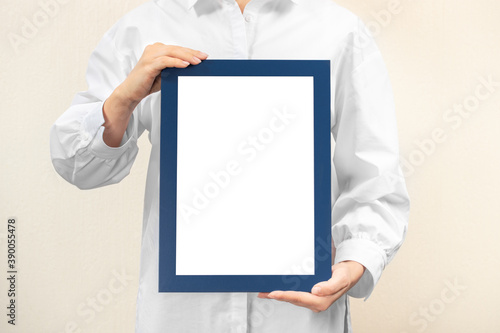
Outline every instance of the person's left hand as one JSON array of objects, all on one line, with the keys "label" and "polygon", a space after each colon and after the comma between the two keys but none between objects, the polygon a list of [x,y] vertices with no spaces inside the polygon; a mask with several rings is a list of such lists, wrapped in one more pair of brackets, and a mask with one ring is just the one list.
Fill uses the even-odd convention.
[{"label": "person's left hand", "polygon": [[288,291],[284,291],[276,290],[269,293],[259,293],[258,298],[268,298],[291,303],[295,305],[305,307],[315,312],[319,312],[327,310],[331,305],[359,281],[365,271],[365,267],[359,263],[354,261],[343,261],[332,266],[332,277],[327,281],[319,282],[312,288],[311,293],[306,292]]}]

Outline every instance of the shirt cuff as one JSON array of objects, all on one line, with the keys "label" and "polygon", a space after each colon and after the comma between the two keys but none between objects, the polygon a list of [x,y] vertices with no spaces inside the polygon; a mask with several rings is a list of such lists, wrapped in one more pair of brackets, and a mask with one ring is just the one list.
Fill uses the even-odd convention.
[{"label": "shirt cuff", "polygon": [[369,240],[360,238],[352,238],[344,241],[336,247],[335,264],[346,260],[355,261],[361,264],[366,268],[364,273],[360,280],[346,293],[350,296],[357,298],[364,298],[365,302],[368,299],[381,276],[383,270],[386,264],[386,257],[384,251],[378,247],[375,243]]},{"label": "shirt cuff", "polygon": [[136,139],[133,133],[135,126],[135,119],[134,114],[132,114],[130,120],[119,147],[111,147],[106,144],[103,139],[104,126],[102,126],[105,122],[102,109],[104,102],[103,102],[93,109],[86,115],[81,124],[81,134],[82,142],[89,144],[89,151],[96,156],[105,159],[115,159],[122,155],[127,150],[133,146],[133,143]]}]

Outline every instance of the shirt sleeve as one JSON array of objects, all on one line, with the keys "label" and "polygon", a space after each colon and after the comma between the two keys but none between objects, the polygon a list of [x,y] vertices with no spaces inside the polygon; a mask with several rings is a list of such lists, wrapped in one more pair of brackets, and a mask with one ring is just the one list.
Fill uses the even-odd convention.
[{"label": "shirt sleeve", "polygon": [[347,294],[351,296],[368,299],[381,276],[383,269],[392,259],[400,247],[406,235],[409,210],[409,199],[399,161],[399,152],[394,100],[388,74],[380,52],[367,27],[358,19],[357,29],[346,37],[344,45],[332,65],[333,78],[332,83],[333,96],[332,133],[335,141],[332,173],[332,177],[338,184],[333,193],[332,222],[332,237],[335,248],[335,263],[348,260],[356,261],[367,267],[360,281]]},{"label": "shirt sleeve", "polygon": [[138,151],[137,144],[137,139],[141,131],[137,120],[136,109],[129,122],[127,130],[119,147],[109,147],[103,142],[104,122],[102,108],[105,100],[126,77],[131,68],[128,61],[117,52],[114,46],[112,27],[104,36],[89,58],[86,76],[88,90],[76,94],[70,106],[56,121],[53,125],[50,132],[50,143],[51,159],[56,170],[64,179],[82,189],[87,189],[99,187],[119,182],[129,173]]}]

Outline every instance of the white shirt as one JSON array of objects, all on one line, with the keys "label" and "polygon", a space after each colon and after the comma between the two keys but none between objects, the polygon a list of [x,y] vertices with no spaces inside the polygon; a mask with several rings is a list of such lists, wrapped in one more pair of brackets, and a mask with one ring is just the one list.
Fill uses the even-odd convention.
[{"label": "white shirt", "polygon": [[119,182],[128,174],[138,151],[137,139],[147,129],[152,147],[147,179],[142,237],[139,290],[137,300],[136,333],[176,332],[245,332],[264,333],[287,332],[350,332],[349,302],[345,295],[324,312],[318,313],[284,302],[257,298],[256,293],[158,293],[158,252],[159,224],[158,214],[160,117],[160,94],[156,93],[145,98],[134,111],[120,148],[110,148],[103,141],[103,102],[127,76],[137,62],[146,46],[155,42],[188,47],[208,53],[210,59],[331,59],[331,130],[335,145],[332,169],[332,238],[336,248],[335,263],[353,259],[367,267],[363,277],[347,294],[354,297],[369,297],[384,268],[395,255],[406,235],[409,201],[399,162],[395,109],[388,74],[381,55],[365,25],[352,13],[328,0],[251,0],[242,14],[235,0],[153,0],[128,13],[107,32],[90,57],[87,74],[88,90],[77,94],[68,110],[57,120],[51,130],[51,152],[53,164],[60,175],[82,189],[94,188]]}]

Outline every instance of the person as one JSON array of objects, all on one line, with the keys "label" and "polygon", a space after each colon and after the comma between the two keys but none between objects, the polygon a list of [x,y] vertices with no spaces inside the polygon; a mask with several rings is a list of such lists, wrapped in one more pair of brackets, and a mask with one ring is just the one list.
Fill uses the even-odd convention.
[{"label": "person", "polygon": [[[136,333],[177,332],[352,332],[348,296],[368,299],[385,268],[398,251],[406,235],[409,209],[409,200],[399,162],[395,109],[389,77],[381,54],[370,32],[360,19],[348,10],[329,0],[153,0],[142,5],[127,14],[108,30],[90,56],[87,73],[88,90],[77,93],[69,108],[55,121],[50,134],[51,156],[54,167],[63,178],[82,189],[90,189],[117,183],[128,175],[138,152],[137,140],[147,130],[152,147],[147,177],[142,234],[139,286],[137,300]],[[159,215],[160,73],[163,68],[195,66],[209,57],[215,59],[328,59],[331,63],[331,131],[335,146],[332,162],[332,239],[334,245],[332,279],[317,284],[310,292],[276,291],[269,293],[158,293],[158,255]]]}]

